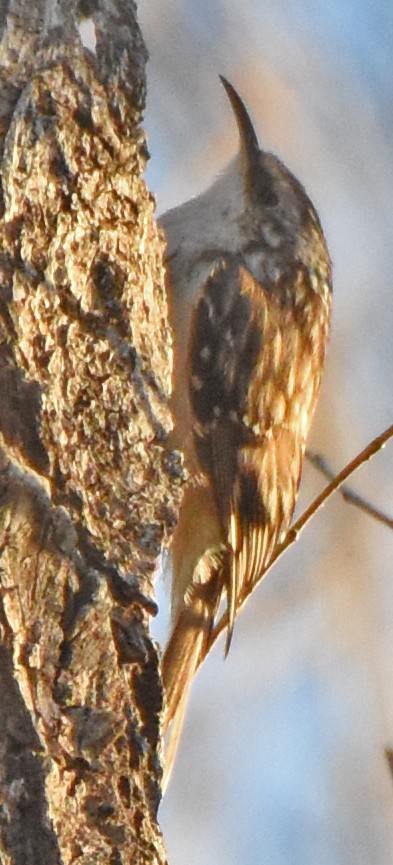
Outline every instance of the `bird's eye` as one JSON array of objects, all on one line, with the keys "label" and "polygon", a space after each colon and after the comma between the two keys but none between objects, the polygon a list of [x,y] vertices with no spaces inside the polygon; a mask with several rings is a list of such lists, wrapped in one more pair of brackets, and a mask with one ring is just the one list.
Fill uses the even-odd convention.
[{"label": "bird's eye", "polygon": [[273,207],[277,205],[279,201],[278,195],[275,191],[271,177],[268,171],[262,169],[254,179],[253,190],[254,199],[259,206],[264,207]]},{"label": "bird's eye", "polygon": [[278,197],[274,190],[273,190],[271,186],[267,186],[260,189],[259,200],[262,205],[266,207],[273,207],[277,205],[279,201]]}]

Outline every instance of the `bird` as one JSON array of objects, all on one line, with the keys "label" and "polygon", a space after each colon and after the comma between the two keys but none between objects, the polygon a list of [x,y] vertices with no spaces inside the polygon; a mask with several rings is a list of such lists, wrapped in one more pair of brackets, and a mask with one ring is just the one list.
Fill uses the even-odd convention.
[{"label": "bird", "polygon": [[172,409],[174,424],[170,445],[182,451],[188,478],[172,543],[171,630],[161,663],[166,706],[163,727],[169,737],[164,778],[169,778],[181,730],[189,688],[194,675],[209,650],[215,622],[222,603],[226,604],[227,622],[225,655],[229,652],[237,610],[267,568],[277,544],[281,543],[289,528],[296,501],[308,434],[321,382],[330,325],[332,293],[332,266],[319,215],[302,185],[278,157],[260,147],[247,107],[231,83],[220,75],[238,126],[239,152],[205,192],[165,213],[160,221],[166,240],[166,293],[173,340]]}]

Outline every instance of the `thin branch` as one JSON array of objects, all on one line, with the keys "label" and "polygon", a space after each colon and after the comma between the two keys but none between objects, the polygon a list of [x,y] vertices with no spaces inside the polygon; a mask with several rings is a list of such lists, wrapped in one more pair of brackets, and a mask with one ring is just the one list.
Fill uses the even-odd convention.
[{"label": "thin branch", "polygon": [[388,767],[392,779],[393,781],[393,750],[390,748],[385,748],[384,750],[384,754]]},{"label": "thin branch", "polygon": [[[376,520],[387,526],[389,529],[393,529],[393,518],[392,518],[377,508],[355,492],[349,487],[343,485],[338,491],[346,502],[356,507]],[[315,452],[307,451],[306,456],[309,462],[326,477],[330,481],[335,478],[335,474],[323,456]]]},{"label": "thin branch", "polygon": [[[238,612],[244,604],[248,597],[277,560],[298,538],[300,534],[314,515],[351,475],[383,448],[388,440],[393,437],[393,425],[391,425],[375,438],[353,459],[343,468],[312,502],[289,530],[283,542],[277,546],[267,567],[261,573],[258,580],[254,582],[252,586],[247,585],[239,599]],[[213,631],[209,651],[227,625],[228,615],[226,610],[219,620]],[[202,657],[199,663],[203,661]]]}]

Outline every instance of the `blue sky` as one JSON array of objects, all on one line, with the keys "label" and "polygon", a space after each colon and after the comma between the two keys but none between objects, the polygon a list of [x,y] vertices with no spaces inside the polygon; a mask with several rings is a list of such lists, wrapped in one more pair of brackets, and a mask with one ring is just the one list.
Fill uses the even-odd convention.
[{"label": "blue sky", "polygon": [[[391,533],[337,498],[328,505],[256,593],[239,618],[229,658],[223,663],[221,643],[215,648],[195,681],[177,765],[161,812],[171,865],[238,865],[349,865],[389,865],[393,860],[393,787],[383,759],[383,746],[393,743],[393,598],[392,583],[393,539]],[[332,335],[324,384],[310,443],[338,469],[392,420],[393,342],[393,110],[393,8],[391,2],[313,2],[309,0],[243,0],[242,5],[225,0],[141,0],[140,19],[150,55],[146,122],[151,160],[147,176],[161,211],[204,189],[237,149],[236,130],[217,74],[222,71],[244,96],[264,146],[278,153],[302,181],[318,206],[333,258],[335,298]],[[355,478],[352,486],[392,514],[393,443]],[[299,509],[320,489],[322,481],[310,466],[305,469]]]}]

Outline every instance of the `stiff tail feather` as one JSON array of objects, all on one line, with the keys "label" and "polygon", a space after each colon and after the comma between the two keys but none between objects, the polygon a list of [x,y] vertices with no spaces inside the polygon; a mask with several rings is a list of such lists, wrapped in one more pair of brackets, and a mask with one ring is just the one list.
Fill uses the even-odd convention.
[{"label": "stiff tail feather", "polygon": [[206,638],[202,630],[198,631],[195,627],[189,627],[181,618],[173,633],[163,658],[162,670],[166,707],[164,719],[164,732],[166,739],[165,762],[162,790],[164,792],[168,784],[179,742],[191,683],[197,668],[201,653],[203,643]]},{"label": "stiff tail feather", "polygon": [[211,637],[212,628],[220,597],[217,587],[217,572],[215,568],[208,581],[194,582],[187,593],[184,606],[179,614],[163,656],[162,665],[162,674],[166,705],[163,732],[167,739],[164,774],[162,789],[165,790],[168,783],[179,741],[191,683],[200,663],[207,653]]}]

